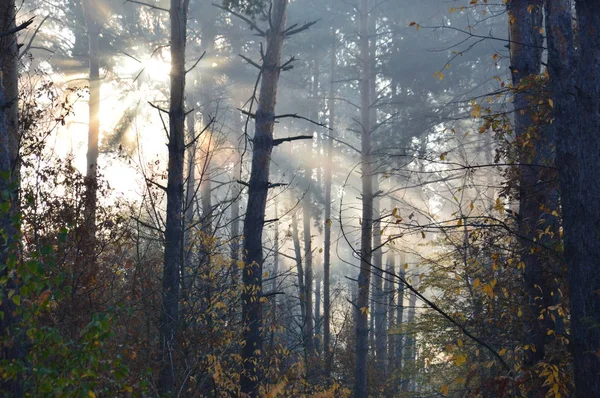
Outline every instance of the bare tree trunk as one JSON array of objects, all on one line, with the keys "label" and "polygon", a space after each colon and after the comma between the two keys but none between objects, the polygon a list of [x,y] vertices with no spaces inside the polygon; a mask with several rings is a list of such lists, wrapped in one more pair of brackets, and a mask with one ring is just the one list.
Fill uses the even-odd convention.
[{"label": "bare tree trunk", "polygon": [[[97,11],[91,0],[83,0],[82,3],[87,31],[88,43],[89,75],[89,119],[86,175],[85,216],[86,229],[85,234],[88,239],[84,242],[85,248],[93,253],[92,243],[94,242],[97,199],[97,177],[99,149],[98,145],[99,139],[100,84],[101,86],[99,71],[100,67],[99,52],[99,46],[100,26],[97,20]],[[88,258],[85,260],[89,261],[92,259]]]},{"label": "bare tree trunk", "polygon": [[[184,297],[191,292],[193,282],[194,268],[192,241],[191,237],[192,233],[191,227],[193,226],[194,213],[196,177],[195,173],[196,169],[196,163],[195,120],[194,113],[192,112],[187,115],[188,140],[187,161],[187,180],[185,194],[185,203],[184,246],[184,257],[183,268],[181,273],[183,280]],[[196,103],[192,103],[193,108]]]},{"label": "bare tree trunk", "polygon": [[[2,207],[10,210],[0,210],[0,228],[3,232],[0,242],[0,276],[3,279],[1,297],[9,297],[9,291],[19,296],[19,285],[15,272],[9,269],[8,260],[16,254],[15,245],[18,238],[18,228],[12,218],[18,210],[19,178],[19,168],[20,164],[18,156],[19,147],[18,82],[18,47],[16,34],[11,34],[0,39],[0,66],[2,73],[0,77],[0,171],[0,187]],[[0,302],[0,309],[3,315],[0,319],[0,341],[7,342],[12,338],[12,344],[4,344],[0,350],[0,360],[9,363],[24,360],[26,351],[26,335],[14,327],[21,321],[14,300],[5,299]],[[15,16],[16,12],[14,0],[1,0],[0,5],[0,32],[5,32],[16,27]],[[19,398],[24,396],[23,380],[20,374],[14,378],[8,377],[0,382],[0,391],[8,396]]]},{"label": "bare tree trunk", "polygon": [[361,100],[361,150],[362,172],[362,217],[361,236],[360,269],[358,280],[358,295],[356,304],[358,309],[356,327],[356,353],[354,398],[366,398],[368,394],[367,386],[368,354],[368,318],[372,247],[372,229],[373,207],[371,137],[370,107],[371,103],[370,92],[371,64],[369,40],[369,0],[360,0],[359,18],[360,28],[359,46],[360,50],[361,74],[360,84]]},{"label": "bare tree trunk", "polygon": [[161,353],[158,383],[158,390],[161,395],[170,396],[175,390],[177,381],[176,367],[177,343],[177,334],[179,314],[180,271],[183,265],[183,240],[184,236],[182,214],[183,209],[185,136],[185,111],[184,106],[186,26],[189,0],[170,0],[170,46],[171,56],[169,126],[169,140],[168,144],[169,156],[168,167],[167,206],[164,263],[162,286],[162,308],[160,320],[160,335]]},{"label": "bare tree trunk", "polygon": [[[306,316],[306,311],[307,311],[305,294],[304,279],[304,272],[302,262],[302,256],[298,228],[297,215],[295,211],[292,216],[292,237],[294,248],[297,271],[298,283],[298,289],[301,313],[302,331],[302,335],[304,340],[304,335]],[[306,345],[303,341],[303,346],[306,352]]]},{"label": "bare tree trunk", "polygon": [[[416,333],[414,329],[406,336],[406,343],[403,348],[404,362],[403,366],[406,367],[410,363],[415,369],[416,353]],[[415,319],[416,295],[410,291],[409,295],[407,317],[407,323],[412,324]],[[402,389],[404,391],[414,391],[415,384],[414,376],[409,380],[403,380]],[[417,282],[412,284],[416,289]]]},{"label": "bare tree trunk", "polygon": [[[373,246],[378,249],[373,251],[374,278],[375,300],[375,306],[373,309],[375,316],[375,340],[376,362],[379,373],[383,374],[385,370],[385,366],[387,335],[386,324],[385,320],[386,316],[386,294],[383,288],[383,254],[381,248],[381,236],[380,207],[380,202],[379,198],[374,198],[373,207]],[[373,191],[376,192],[380,189],[377,175],[373,176]]]},{"label": "bare tree trunk", "polygon": [[391,370],[393,370],[394,356],[396,352],[395,347],[396,339],[394,335],[388,332],[393,329],[395,325],[395,314],[396,308],[395,301],[395,287],[391,275],[395,274],[395,253],[391,250],[387,252],[386,270],[388,274],[385,284],[385,293],[387,297],[387,344],[386,369],[388,369],[388,375]]},{"label": "bare tree trunk", "polygon": [[[396,312],[396,324],[401,325],[404,320],[404,308],[405,286],[403,282],[406,277],[405,269],[404,267],[406,262],[404,254],[400,258],[400,262],[398,268],[398,274],[400,278],[398,285],[398,294]],[[398,333],[395,337],[395,352],[394,371],[400,376],[403,370],[404,335]],[[399,391],[400,384],[398,383],[395,391]]]},{"label": "bare tree trunk", "polygon": [[[6,103],[5,116],[5,121],[8,137],[8,146],[10,165],[10,169],[12,173],[12,180],[16,182],[20,181],[20,165],[19,152],[20,142],[18,105],[19,89],[18,83],[19,73],[19,46],[17,40],[17,34],[12,34],[0,39],[0,66],[2,73],[2,86]],[[15,28],[16,24],[16,13],[15,0],[0,0],[0,31],[5,31]]]},{"label": "bare tree trunk", "polygon": [[[306,304],[306,317],[304,321],[304,341],[308,355],[309,362],[315,355],[314,338],[313,303],[313,286],[312,249],[310,197],[311,187],[302,200],[303,216],[304,259],[304,269],[305,273],[304,292],[304,296]],[[305,172],[305,178],[310,181],[310,175]]]},{"label": "bare tree trunk", "polygon": [[[231,268],[231,275],[233,287],[235,288],[239,282],[239,268],[238,263],[240,259],[240,207],[241,185],[237,182],[242,180],[242,160],[240,152],[236,149],[236,165],[234,166],[233,187],[232,192],[231,219],[231,234],[230,245],[232,265]],[[233,119],[233,127],[236,134],[241,134],[242,130],[241,120],[240,116],[236,110],[234,110]]]},{"label": "bare tree trunk", "polygon": [[331,371],[333,356],[331,345],[331,316],[330,277],[331,255],[331,229],[333,222],[331,218],[332,198],[331,200],[333,164],[333,137],[336,128],[335,123],[335,111],[336,107],[334,81],[336,62],[336,48],[337,40],[333,31],[332,38],[330,76],[329,98],[328,102],[329,114],[329,136],[326,142],[326,151],[324,184],[325,194],[325,214],[324,237],[324,269],[323,273],[324,289],[323,345],[325,366],[325,377],[329,383],[331,380]]},{"label": "bare tree trunk", "polygon": [[[513,85],[517,90],[514,101],[515,110],[514,121],[515,134],[520,147],[522,141],[527,140],[533,143],[533,149],[526,145],[520,156],[519,223],[519,236],[529,237],[521,242],[522,258],[525,265],[524,278],[528,299],[525,315],[526,321],[524,343],[535,348],[535,350],[525,350],[524,367],[534,373],[537,365],[545,356],[545,346],[548,341],[547,333],[549,317],[540,316],[547,307],[552,305],[551,290],[547,282],[548,274],[545,270],[546,265],[538,246],[530,244],[539,237],[537,233],[545,211],[549,207],[551,199],[546,184],[546,167],[539,166],[545,162],[552,166],[554,139],[549,128],[543,129],[536,125],[534,112],[537,112],[537,103],[531,104],[532,90],[521,87],[530,84],[528,79],[538,75],[541,71],[543,37],[540,32],[542,25],[542,1],[512,0],[506,4],[510,17],[510,46],[511,66]],[[530,395],[543,391],[543,378],[533,377],[533,384],[529,387]],[[556,202],[556,207],[547,212],[555,211],[558,206]]]},{"label": "bare tree trunk", "polygon": [[278,83],[281,70],[281,59],[288,2],[287,0],[275,0],[271,9],[270,28],[266,35],[267,44],[263,59],[262,76],[253,143],[253,152],[248,194],[248,203],[244,225],[244,249],[246,266],[243,273],[242,307],[243,337],[242,359],[244,368],[241,379],[241,392],[253,398],[258,397],[261,377],[263,337],[261,333],[262,325],[262,304],[260,299],[262,292],[262,271],[263,263],[262,238],[265,216],[266,201],[268,192],[270,163],[273,143],[274,117]]},{"label": "bare tree trunk", "polygon": [[[600,228],[600,208],[596,200],[600,195],[600,181],[596,168],[600,161],[600,113],[598,109],[600,102],[600,72],[597,65],[600,54],[600,12],[597,1],[587,0],[576,0],[578,31],[577,39],[578,57],[573,79],[571,77],[573,48],[571,31],[568,27],[569,15],[568,2],[552,3],[551,18],[558,23],[554,28],[550,53],[553,61],[558,61],[554,72],[556,95],[559,100],[556,110],[560,128],[557,141],[557,167],[559,171],[563,216],[565,257],[569,273],[569,284],[571,316],[571,332],[570,341],[574,358],[576,397],[600,396],[600,357],[597,352],[600,345],[600,303],[598,293],[600,289],[600,268],[597,263],[600,256]],[[572,98],[575,97],[577,109],[573,112]]]}]

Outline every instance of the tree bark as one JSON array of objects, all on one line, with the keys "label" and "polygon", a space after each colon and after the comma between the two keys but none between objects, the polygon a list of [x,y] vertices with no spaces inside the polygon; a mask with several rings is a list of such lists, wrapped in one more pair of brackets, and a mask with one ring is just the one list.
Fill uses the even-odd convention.
[{"label": "tree bark", "polygon": [[[0,38],[0,65],[2,73],[2,86],[4,93],[6,108],[4,111],[5,123],[8,136],[8,154],[10,162],[10,168],[13,181],[18,182],[20,179],[20,167],[19,152],[20,142],[18,106],[19,94],[18,77],[19,79],[19,48],[17,38],[17,33]],[[0,31],[7,31],[16,27],[16,11],[15,0],[0,0]]]},{"label": "tree bark", "polygon": [[362,212],[360,270],[358,278],[358,284],[356,334],[356,353],[354,398],[366,398],[368,394],[367,385],[368,355],[368,325],[370,278],[371,270],[372,244],[372,226],[373,208],[371,134],[370,108],[371,102],[370,94],[371,64],[369,39],[369,0],[360,0],[359,15],[359,40],[361,71],[360,83],[361,105],[361,151],[362,173]]},{"label": "tree bark", "polygon": [[242,358],[244,367],[241,379],[241,392],[251,397],[258,397],[261,377],[261,366],[263,339],[261,332],[262,326],[262,305],[261,301],[263,256],[262,247],[262,235],[265,218],[265,212],[269,181],[269,174],[273,142],[274,118],[278,84],[281,68],[281,55],[283,46],[288,0],[275,0],[271,9],[270,28],[266,36],[267,43],[261,70],[262,76],[255,126],[251,171],[248,193],[248,203],[244,225],[244,238],[245,268],[243,274],[242,305],[243,338]]},{"label": "tree bark", "polygon": [[330,274],[331,260],[331,229],[333,222],[331,218],[332,201],[331,196],[332,187],[333,161],[333,136],[336,130],[335,120],[336,114],[335,115],[336,106],[335,99],[336,91],[334,87],[334,83],[336,62],[336,41],[335,32],[333,32],[331,55],[329,96],[328,102],[329,114],[329,136],[326,142],[326,153],[324,179],[325,210],[324,211],[325,222],[324,229],[324,259],[323,272],[324,294],[323,337],[324,365],[326,379],[330,384],[331,380],[331,371],[333,356],[331,345],[331,328]]},{"label": "tree bark", "polygon": [[[89,102],[88,113],[89,117],[88,134],[88,142],[86,164],[86,171],[85,214],[85,233],[84,250],[91,252],[89,257],[93,256],[96,227],[95,223],[97,202],[97,193],[98,183],[97,179],[99,148],[99,132],[100,90],[101,84],[99,72],[100,68],[99,49],[100,24],[97,20],[97,10],[91,0],[82,0],[82,4],[87,32],[88,44],[89,79]],[[87,258],[86,261],[91,261],[91,258]]]},{"label": "tree bark", "polygon": [[[527,238],[521,240],[522,261],[525,263],[524,280],[528,300],[525,312],[526,329],[523,343],[536,349],[525,351],[524,366],[534,374],[536,365],[545,358],[545,347],[548,341],[547,330],[552,327],[550,318],[542,315],[543,311],[552,304],[553,291],[548,282],[550,268],[544,258],[539,246],[529,243],[538,240],[538,230],[545,220],[544,214],[557,211],[558,203],[549,192],[547,168],[540,165],[546,164],[553,165],[554,139],[551,126],[542,129],[537,112],[537,99],[533,105],[532,100],[535,96],[535,80],[541,71],[542,50],[543,38],[540,32],[543,26],[542,1],[511,0],[507,5],[509,16],[511,74],[515,90],[514,101],[514,127],[517,145],[521,148],[519,163],[519,235]],[[534,376],[529,387],[530,394],[537,394],[543,390],[543,380]]]},{"label": "tree bark", "polygon": [[162,285],[162,307],[160,321],[160,365],[158,383],[158,390],[160,394],[167,396],[172,395],[176,388],[177,378],[176,358],[177,354],[177,335],[179,312],[180,271],[183,265],[183,245],[184,233],[183,229],[184,175],[185,131],[184,127],[185,121],[184,96],[185,86],[185,56],[187,15],[189,0],[170,0],[170,45],[171,59],[169,125],[167,193],[167,205],[164,262]]},{"label": "tree bark", "polygon": [[[570,86],[569,69],[563,69],[559,77],[565,88],[561,92],[561,99],[557,105],[557,118],[565,129],[559,132],[557,142],[557,167],[559,171],[562,200],[565,256],[569,272],[569,283],[571,314],[571,342],[574,359],[576,397],[600,396],[600,357],[597,352],[600,345],[600,300],[600,268],[597,263],[600,256],[600,207],[597,203],[600,192],[600,180],[597,174],[597,167],[600,162],[600,72],[598,65],[600,58],[600,10],[596,1],[588,0],[577,0],[578,44],[578,58],[575,73],[576,83],[574,89]],[[568,66],[571,51],[569,30],[556,33],[554,45],[562,61],[560,65]],[[577,112],[569,114],[569,103],[574,95],[576,99]],[[568,46],[562,47],[561,38],[566,40]]]},{"label": "tree bark", "polygon": [[[18,81],[18,50],[17,37],[16,33],[3,37],[0,41],[0,66],[2,71],[0,85],[0,201],[7,205],[8,210],[0,211],[0,228],[3,232],[0,242],[0,276],[3,280],[2,285],[2,297],[9,297],[9,291],[19,296],[19,285],[15,270],[9,267],[9,258],[14,256],[18,233],[18,228],[15,224],[13,217],[18,210],[19,178],[19,169],[18,152],[19,148]],[[0,320],[0,340],[4,343],[0,350],[0,360],[10,363],[24,361],[26,350],[26,335],[16,327],[21,320],[14,302],[9,299],[5,299],[0,302],[0,310],[4,314]],[[16,27],[15,17],[16,13],[14,0],[1,0],[0,5],[0,32],[5,32]],[[20,375],[15,378],[7,378],[0,382],[0,391],[8,396],[19,398],[24,396],[23,380]]]}]

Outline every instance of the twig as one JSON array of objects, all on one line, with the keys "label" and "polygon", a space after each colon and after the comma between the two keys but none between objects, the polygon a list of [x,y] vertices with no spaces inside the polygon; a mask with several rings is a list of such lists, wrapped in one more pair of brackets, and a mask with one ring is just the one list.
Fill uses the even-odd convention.
[{"label": "twig", "polygon": [[126,0],[125,3],[129,3],[128,2],[144,6],[157,10],[166,12],[170,12],[170,10],[162,7],[146,3],[141,1],[135,0]]},{"label": "twig", "polygon": [[265,37],[266,37],[266,33],[261,29],[250,19],[246,17],[241,14],[236,12],[229,8],[225,7],[222,6],[218,4],[212,3],[212,5],[220,9],[230,13],[235,16],[241,19],[245,22],[250,26],[251,30],[256,30],[259,34],[260,36]]},{"label": "twig", "polygon": [[308,139],[312,139],[315,138],[311,135],[300,135],[302,136],[297,136],[284,138],[276,139],[273,140],[273,146],[277,146],[285,142],[290,142],[298,140]]},{"label": "twig", "polygon": [[27,28],[28,27],[33,23],[34,19],[33,17],[27,21],[22,23],[14,28],[3,31],[0,32],[0,38],[6,37],[16,33]]}]

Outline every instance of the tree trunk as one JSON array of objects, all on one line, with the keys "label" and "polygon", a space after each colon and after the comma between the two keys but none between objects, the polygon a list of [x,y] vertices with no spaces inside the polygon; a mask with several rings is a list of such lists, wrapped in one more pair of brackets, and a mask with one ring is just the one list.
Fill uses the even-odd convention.
[{"label": "tree trunk", "polygon": [[[303,322],[304,328],[304,342],[308,356],[307,358],[310,362],[315,355],[314,336],[313,301],[313,288],[312,247],[311,224],[311,212],[310,193],[311,187],[309,187],[302,200],[303,218],[304,259],[304,274],[305,278],[304,287],[304,295],[306,306],[305,318]],[[307,169],[305,173],[305,178],[310,182],[310,176]],[[309,371],[311,368],[310,364],[307,364],[308,368]]]},{"label": "tree trunk", "polygon": [[[196,134],[195,127],[195,120],[194,111],[187,115],[188,142],[190,145],[187,151],[187,180],[185,194],[184,254],[183,268],[181,273],[183,280],[184,297],[191,293],[194,275],[194,260],[192,244],[192,229],[194,218],[194,214],[196,191],[196,144],[194,139]],[[190,105],[195,108],[195,102]]]},{"label": "tree trunk", "polygon": [[[416,362],[416,330],[413,326],[413,330],[406,336],[406,343],[403,349],[403,365],[405,368],[407,364],[411,364],[414,370],[416,370],[415,362]],[[416,295],[410,291],[409,295],[407,317],[407,323],[411,324],[415,321]],[[410,380],[403,380],[402,389],[404,391],[415,391],[415,374]],[[413,283],[413,287],[417,288],[417,283]]]},{"label": "tree trunk", "polygon": [[288,0],[275,0],[271,10],[270,23],[271,27],[266,36],[267,43],[263,59],[261,86],[256,117],[251,170],[248,193],[248,203],[244,225],[244,238],[245,268],[243,274],[242,305],[243,338],[242,358],[244,367],[241,379],[241,392],[251,397],[258,397],[261,377],[263,337],[261,333],[262,325],[262,305],[261,301],[263,256],[262,247],[262,234],[264,225],[266,202],[268,192],[270,163],[273,144],[274,118],[278,84],[281,68],[281,61]]},{"label": "tree trunk", "polygon": [[[0,39],[0,66],[2,71],[0,85],[0,174],[0,197],[3,205],[8,204],[8,210],[0,210],[0,228],[3,232],[0,242],[0,262],[3,266],[0,271],[0,278],[3,278],[1,297],[9,297],[9,291],[19,296],[19,285],[15,271],[8,266],[10,257],[14,257],[16,252],[14,246],[17,241],[18,230],[12,218],[18,209],[19,179],[19,163],[18,159],[19,141],[18,108],[18,55],[17,34],[12,34]],[[0,306],[3,315],[0,321],[0,340],[4,343],[0,351],[0,360],[9,363],[17,361],[23,361],[25,357],[26,337],[22,331],[15,327],[21,320],[13,300],[6,299],[1,301]],[[16,11],[14,0],[1,0],[0,5],[0,33],[16,27],[15,15]],[[15,379],[7,378],[0,382],[0,391],[8,396],[19,398],[24,396],[22,378],[19,374]]]},{"label": "tree trunk", "polygon": [[[386,321],[385,323],[386,313],[386,294],[383,288],[383,253],[381,248],[373,250],[373,264],[375,268],[373,274],[374,278],[375,300],[375,306],[373,309],[375,316],[375,338],[376,364],[381,377],[384,373],[385,365],[387,338]],[[376,248],[381,246],[380,202],[379,198],[374,198],[373,207],[373,246]],[[373,176],[373,191],[376,192],[380,189],[377,175]]]},{"label": "tree trunk", "polygon": [[[241,154],[236,148],[236,164],[234,168],[231,213],[231,234],[230,245],[232,266],[231,267],[231,272],[232,284],[235,290],[239,281],[239,268],[238,263],[240,259],[240,207],[241,185],[237,182],[242,180],[242,161]],[[242,131],[241,119],[237,110],[234,110],[233,119],[234,132],[241,135]]]},{"label": "tree trunk", "polygon": [[[85,233],[84,250],[93,256],[93,245],[96,229],[95,223],[97,200],[97,190],[98,186],[97,179],[99,149],[98,145],[99,139],[100,86],[101,86],[99,71],[100,67],[99,50],[100,25],[97,19],[97,10],[91,0],[83,0],[82,4],[86,23],[88,42],[89,76],[89,118],[86,178],[85,209]],[[91,258],[85,259],[89,262]]]},{"label": "tree trunk", "polygon": [[[297,270],[299,299],[301,312],[302,332],[303,340],[304,338],[305,323],[306,317],[306,312],[307,308],[306,305],[304,281],[304,272],[302,262],[302,258],[300,242],[298,230],[298,226],[297,215],[295,211],[292,216],[292,238],[294,247],[296,266]],[[306,346],[303,341],[303,346],[306,350]]]},{"label": "tree trunk", "polygon": [[[12,180],[16,182],[20,181],[20,167],[19,150],[20,144],[19,121],[18,105],[19,89],[18,83],[19,75],[19,48],[16,34],[12,34],[0,39],[0,66],[2,73],[2,87],[7,108],[4,111],[5,123],[8,136],[8,154],[10,162],[10,169],[12,173]],[[14,0],[0,0],[0,31],[6,31],[16,26],[16,9]]]},{"label": "tree trunk", "polygon": [[[565,127],[557,137],[557,166],[560,177],[562,198],[565,256],[569,272],[569,284],[571,312],[571,342],[574,358],[576,397],[587,397],[600,396],[600,357],[597,352],[600,345],[600,301],[598,294],[600,290],[600,268],[597,263],[600,256],[600,207],[597,202],[600,195],[600,180],[597,174],[597,166],[600,162],[600,111],[600,71],[598,67],[600,56],[600,11],[596,0],[577,0],[578,42],[579,57],[575,73],[576,79],[575,91],[570,86],[568,76],[570,70],[563,70],[562,83],[569,89],[561,91],[561,100],[557,105],[557,118],[562,118],[561,125]],[[558,47],[564,65],[568,60],[571,48],[566,52],[560,52],[561,43],[557,40],[554,45]],[[577,109],[576,113],[566,114],[570,109],[568,103],[575,94]],[[568,31],[562,33],[568,38]],[[555,32],[559,39],[561,32]]]},{"label": "tree trunk", "polygon": [[371,138],[370,107],[371,103],[370,94],[371,62],[369,40],[369,0],[360,0],[359,19],[360,28],[359,41],[361,69],[360,87],[361,101],[361,151],[362,173],[362,214],[361,237],[360,268],[358,283],[356,338],[355,386],[354,391],[355,398],[366,398],[368,394],[367,386],[368,354],[368,331],[369,296],[372,250],[372,227],[373,207]]},{"label": "tree trunk", "polygon": [[[552,206],[545,180],[544,173],[547,167],[539,166],[545,162],[552,164],[554,139],[549,128],[543,129],[535,121],[537,103],[530,103],[534,88],[530,88],[534,79],[541,71],[542,44],[543,40],[540,30],[542,26],[542,16],[541,1],[512,0],[506,5],[509,13],[510,40],[510,54],[513,85],[516,90],[514,98],[514,127],[517,145],[523,148],[520,155],[519,200],[519,235],[527,238],[521,241],[522,259],[525,265],[524,279],[528,302],[525,310],[526,329],[523,343],[536,348],[525,352],[524,366],[534,373],[536,364],[544,359],[549,318],[540,317],[542,311],[551,305],[551,290],[547,282],[549,272],[545,270],[545,264],[539,247],[530,243],[538,238],[538,231],[545,209],[552,208],[548,213],[557,210],[557,203]],[[529,388],[531,395],[542,391],[542,379],[533,376],[533,383]],[[532,144],[526,145],[521,143],[527,141]]]},{"label": "tree trunk", "polygon": [[161,353],[158,386],[159,393],[166,396],[172,395],[176,388],[177,378],[176,358],[177,354],[177,333],[179,313],[179,301],[180,273],[183,263],[183,241],[184,235],[182,218],[184,185],[185,123],[184,95],[185,87],[185,54],[187,13],[189,0],[170,0],[170,49],[171,53],[170,96],[169,121],[167,206],[165,240],[164,265],[162,283],[162,308],[160,320],[160,337]]},{"label": "tree trunk", "polygon": [[388,375],[393,369],[396,339],[394,335],[388,332],[393,329],[395,325],[395,313],[396,309],[395,302],[395,288],[391,275],[395,274],[395,253],[390,250],[387,253],[386,270],[388,274],[385,285],[385,292],[387,299],[387,353],[385,366],[388,371]]},{"label": "tree trunk", "polygon": [[326,153],[324,178],[325,200],[324,251],[323,279],[324,287],[323,346],[324,355],[325,377],[329,383],[331,380],[331,371],[333,356],[331,345],[331,328],[330,274],[331,258],[331,229],[333,222],[331,218],[332,201],[331,196],[332,187],[333,161],[333,135],[336,129],[335,122],[335,94],[334,81],[336,62],[336,41],[335,32],[333,32],[331,55],[330,77],[329,98],[328,102],[329,114],[329,136],[326,142]]},{"label": "tree trunk", "polygon": [[[403,254],[400,258],[400,262],[398,268],[398,273],[400,280],[398,283],[398,294],[396,312],[396,324],[401,326],[404,320],[404,308],[405,286],[402,281],[406,279],[405,267],[405,257]],[[401,381],[400,377],[402,376],[403,364],[404,336],[401,334],[395,334],[395,359],[393,368],[398,375],[398,380]],[[395,391],[399,391],[400,383],[397,383]]]}]

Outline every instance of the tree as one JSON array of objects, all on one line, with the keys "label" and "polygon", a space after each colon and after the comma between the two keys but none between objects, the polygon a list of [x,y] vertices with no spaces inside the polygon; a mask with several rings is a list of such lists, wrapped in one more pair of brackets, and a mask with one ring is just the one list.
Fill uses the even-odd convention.
[{"label": "tree", "polygon": [[177,335],[179,315],[179,303],[180,275],[183,265],[183,246],[184,234],[182,216],[184,197],[184,185],[185,121],[184,97],[186,72],[185,65],[185,58],[187,15],[189,6],[189,0],[170,0],[170,45],[171,61],[168,152],[169,150],[167,197],[164,262],[162,285],[162,304],[160,320],[160,337],[161,351],[160,370],[158,378],[158,389],[161,394],[170,395],[175,391],[177,380],[177,366],[176,362],[177,348]]},{"label": "tree", "polygon": [[263,263],[262,234],[264,225],[267,194],[269,187],[269,172],[272,152],[274,144],[273,139],[275,108],[277,97],[277,87],[281,70],[281,62],[288,2],[287,0],[275,0],[271,11],[268,17],[271,28],[264,34],[267,41],[261,71],[261,82],[255,126],[255,135],[252,141],[253,146],[251,172],[248,184],[248,203],[243,227],[245,264],[243,271],[242,305],[243,340],[242,357],[244,369],[241,380],[241,392],[251,397],[259,397],[261,359],[263,347],[262,325],[262,269]]},{"label": "tree", "polygon": [[361,69],[360,86],[361,99],[360,109],[362,183],[362,215],[360,257],[360,271],[358,279],[358,294],[356,304],[358,310],[356,322],[356,352],[354,397],[359,398],[366,398],[368,394],[367,385],[368,339],[369,290],[370,286],[372,246],[373,216],[373,190],[372,185],[373,181],[371,145],[371,82],[371,62],[369,27],[369,14],[370,6],[368,0],[360,0],[359,15],[359,40]]},{"label": "tree", "polygon": [[[595,1],[578,0],[576,4],[578,27],[578,47],[577,58],[573,59],[572,35],[567,23],[570,10],[570,2],[549,1],[550,19],[560,22],[553,27],[551,51],[555,83],[555,95],[558,100],[556,118],[563,129],[558,131],[557,142],[557,167],[559,171],[563,217],[565,259],[569,270],[569,283],[571,318],[571,342],[574,360],[576,397],[596,396],[600,394],[600,358],[597,354],[600,346],[600,301],[597,296],[600,289],[600,269],[597,264],[600,253],[600,246],[595,243],[600,237],[600,209],[595,200],[600,193],[600,182],[595,173],[596,166],[600,161],[600,153],[592,148],[600,148],[600,114],[597,109],[600,102],[600,72],[596,66],[600,55],[600,31],[596,28],[600,22],[600,12]],[[572,106],[568,103],[574,97],[577,109],[571,114]],[[574,74],[570,72],[575,64]],[[559,32],[554,29],[566,29]]]}]

